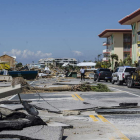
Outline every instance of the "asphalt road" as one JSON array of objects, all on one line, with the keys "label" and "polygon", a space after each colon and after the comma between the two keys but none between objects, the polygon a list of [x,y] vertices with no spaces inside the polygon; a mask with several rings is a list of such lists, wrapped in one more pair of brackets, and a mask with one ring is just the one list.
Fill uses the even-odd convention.
[{"label": "asphalt road", "polygon": [[[127,140],[140,140],[140,131],[139,133],[140,127],[140,115],[138,114],[115,114],[113,115],[103,115],[110,124],[111,122],[112,127],[115,128],[116,133],[118,133],[122,138],[120,139]],[[101,81],[100,83],[101,83],[105,84],[114,89],[115,89],[119,90],[120,94],[121,92],[125,93],[126,98],[127,97],[130,97],[130,99],[134,97],[137,97],[137,100],[140,100],[140,87],[138,87],[128,88],[125,84],[121,85],[114,84],[114,86],[112,83],[108,82]],[[117,139],[113,137],[110,139],[114,140]],[[122,97],[123,96],[119,97],[122,98]],[[139,107],[139,104],[138,105]],[[124,135],[126,136],[123,136]]]},{"label": "asphalt road", "polygon": [[98,83],[102,83],[105,84],[112,88],[119,90],[121,91],[119,92],[124,91],[128,93],[133,94],[139,97],[140,97],[140,91],[139,93],[140,89],[140,86],[137,86],[132,88],[128,88],[125,83],[123,85],[119,85],[115,84],[117,83],[113,84],[109,82],[107,82],[102,81]]},{"label": "asphalt road", "polygon": [[[107,84],[110,88],[115,89],[115,92],[62,92],[40,93],[40,94],[43,98],[39,98],[37,94],[23,94],[22,93],[21,98],[27,100],[31,100],[37,102],[39,101],[41,104],[41,101],[45,100],[47,101],[55,107],[59,108],[60,110],[65,109],[66,105],[68,111],[72,108],[83,108],[80,115],[74,115],[64,116],[61,114],[46,112],[42,111],[39,117],[48,118],[53,122],[57,122],[67,124],[73,126],[73,128],[64,129],[63,140],[98,140],[140,140],[140,132],[139,134],[140,126],[140,114],[108,114],[102,115],[104,114],[99,114],[94,111],[96,107],[103,107],[110,108],[114,106],[119,106],[120,101],[121,102],[136,102],[140,103],[140,96],[139,87],[137,88],[127,88],[125,85],[119,86],[115,84],[113,86],[112,84],[108,82],[108,83],[102,81],[99,83],[102,83]],[[91,106],[93,107],[88,110],[85,106],[89,106],[87,105],[93,105]],[[19,96],[15,96],[12,100],[17,100]],[[45,105],[48,106],[48,104]]]}]

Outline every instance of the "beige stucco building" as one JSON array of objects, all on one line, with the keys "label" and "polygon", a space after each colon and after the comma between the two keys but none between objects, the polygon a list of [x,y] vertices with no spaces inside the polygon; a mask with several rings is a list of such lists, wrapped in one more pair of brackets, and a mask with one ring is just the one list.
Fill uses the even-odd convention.
[{"label": "beige stucco building", "polygon": [[102,32],[102,33],[98,35],[101,38],[106,38],[106,42],[103,43],[103,46],[106,46],[106,49],[103,50],[103,61],[108,61],[110,59],[110,55],[112,54],[116,54],[118,55],[118,59],[123,61],[128,55],[132,56],[132,46],[131,39],[132,41],[131,37],[132,31],[131,29],[107,29]]},{"label": "beige stucco building", "polygon": [[3,62],[8,62],[11,68],[14,68],[15,67],[15,63],[16,61],[14,60],[16,59],[10,56],[5,54],[5,55],[0,56],[0,61]]},{"label": "beige stucco building", "polygon": [[139,9],[135,11],[129,15],[128,15],[119,21],[120,24],[123,25],[131,25],[132,29],[132,62],[135,63],[133,62],[138,61],[140,66],[140,9]]}]

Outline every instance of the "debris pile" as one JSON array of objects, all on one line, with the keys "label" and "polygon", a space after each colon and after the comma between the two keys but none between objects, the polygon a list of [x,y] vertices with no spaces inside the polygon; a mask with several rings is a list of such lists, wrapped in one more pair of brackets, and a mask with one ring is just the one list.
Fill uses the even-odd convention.
[{"label": "debris pile", "polygon": [[[0,122],[0,131],[7,130],[21,130],[26,127],[34,126],[39,125],[46,125],[46,124],[40,117],[36,116],[30,116],[23,113],[17,112],[16,114],[16,112],[12,114],[8,114],[10,115],[5,117],[7,118],[3,118]],[[21,119],[19,116],[18,120],[17,117],[18,115],[21,116]]]},{"label": "debris pile", "polygon": [[[36,115],[32,115],[28,112],[29,114],[23,112],[23,110],[21,111],[19,110],[17,111],[9,109],[8,108],[0,107],[0,139],[7,139],[30,140],[45,140],[49,139],[54,140],[61,140],[63,136],[63,128],[60,126],[52,127],[47,125],[45,120],[41,118],[42,117]],[[6,101],[4,102],[7,103],[11,103],[11,105],[17,104],[21,104],[20,103],[19,101],[12,101],[8,102]],[[0,102],[0,104],[3,103],[3,102]],[[5,105],[5,107],[8,105],[6,104]],[[54,133],[55,131],[55,135]]]},{"label": "debris pile", "polygon": [[12,82],[12,86],[14,86],[20,84],[22,85],[20,86],[23,86],[28,85],[28,84],[24,78],[20,77],[16,77],[14,78],[13,78]]},{"label": "debris pile", "polygon": [[55,68],[51,69],[51,75],[54,76],[60,77],[64,77],[66,72],[65,71],[65,70],[58,68]]},{"label": "debris pile", "polygon": [[24,78],[20,77],[15,77],[14,79],[13,77],[12,84],[13,88],[15,85],[21,84],[23,92],[24,91],[31,89],[30,88],[29,84],[27,82]]},{"label": "debris pile", "polygon": [[98,84],[94,86],[95,85],[83,84],[79,84],[81,85],[76,85],[72,86],[72,91],[84,91],[82,92],[87,91],[103,92],[110,92],[110,90],[106,85],[102,84]]},{"label": "debris pile", "polygon": [[72,91],[90,91],[91,90],[91,86],[87,84],[83,84],[79,85],[76,85],[72,86]]},{"label": "debris pile", "polygon": [[[107,85],[102,84],[92,85],[90,84],[92,83],[86,82],[82,84],[80,84],[70,85],[70,80],[60,79],[51,79],[53,78],[46,80],[42,81],[41,79],[37,82],[36,80],[37,84],[31,85],[28,84],[26,80],[21,77],[17,77],[15,78],[14,78],[12,82],[12,86],[19,84],[21,84],[23,93],[34,92],[39,91],[43,92],[44,91],[84,91],[82,92],[87,91],[104,92],[110,92],[110,90],[107,86]],[[58,83],[54,83],[57,82],[53,80],[57,80]]]},{"label": "debris pile", "polygon": [[[0,131],[7,130],[21,130],[26,127],[34,126],[39,125],[46,125],[46,124],[39,116],[35,115],[29,115],[22,112],[14,111],[12,111],[12,110],[1,107],[0,108]],[[32,110],[30,111],[34,110],[30,107],[31,108],[27,110]],[[23,102],[24,103],[28,104],[29,103]]]}]

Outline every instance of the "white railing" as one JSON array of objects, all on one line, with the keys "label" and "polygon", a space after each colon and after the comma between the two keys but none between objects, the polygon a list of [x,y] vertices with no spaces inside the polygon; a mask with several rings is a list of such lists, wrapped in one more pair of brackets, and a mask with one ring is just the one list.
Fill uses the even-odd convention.
[{"label": "white railing", "polygon": [[108,57],[104,57],[103,60],[104,61],[108,61],[110,59]]},{"label": "white railing", "polygon": [[112,44],[109,42],[103,42],[103,46],[106,46]]},{"label": "white railing", "polygon": [[104,53],[110,52],[110,50],[108,49],[104,49],[103,52]]},{"label": "white railing", "polygon": [[105,42],[103,42],[103,46],[107,46],[107,43]]},{"label": "white railing", "polygon": [[124,51],[130,51],[130,48],[124,48]]}]

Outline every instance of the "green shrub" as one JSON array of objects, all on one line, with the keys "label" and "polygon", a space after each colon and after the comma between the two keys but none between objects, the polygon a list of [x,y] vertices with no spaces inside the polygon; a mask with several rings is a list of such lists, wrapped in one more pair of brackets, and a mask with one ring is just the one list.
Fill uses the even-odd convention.
[{"label": "green shrub", "polygon": [[106,86],[108,85],[101,84],[97,84],[97,86],[92,86],[88,84],[83,84],[76,86],[76,88],[73,88],[76,90],[86,92],[84,91],[89,91],[102,92],[110,92],[110,89]]},{"label": "green shrub", "polygon": [[91,90],[93,91],[100,92],[110,92],[110,89],[106,86],[108,85],[101,84],[97,84],[97,86],[91,86]]}]

